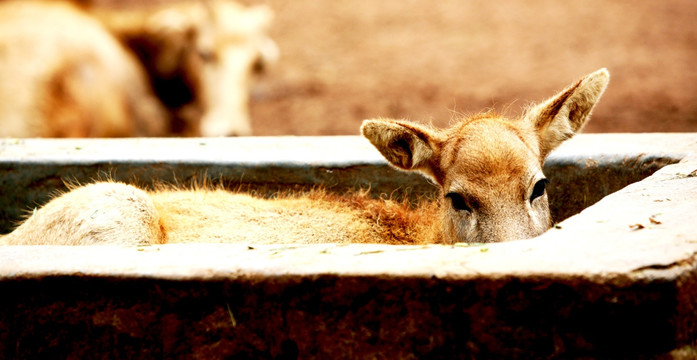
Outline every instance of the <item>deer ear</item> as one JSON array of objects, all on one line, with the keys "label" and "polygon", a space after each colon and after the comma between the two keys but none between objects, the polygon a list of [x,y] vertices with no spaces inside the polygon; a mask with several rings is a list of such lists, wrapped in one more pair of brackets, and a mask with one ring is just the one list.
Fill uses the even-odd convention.
[{"label": "deer ear", "polygon": [[434,155],[434,149],[435,137],[432,131],[418,125],[401,121],[382,119],[364,120],[361,128],[361,132],[379,151],[386,159],[389,163],[398,168],[406,170],[419,170],[431,174],[430,163]]},{"label": "deer ear", "polygon": [[581,129],[590,117],[591,112],[609,83],[609,72],[603,68],[587,76],[558,94],[535,106],[528,110],[524,117],[525,121],[532,124],[540,139],[540,151],[542,158],[546,157],[550,152],[564,141],[570,138]]}]

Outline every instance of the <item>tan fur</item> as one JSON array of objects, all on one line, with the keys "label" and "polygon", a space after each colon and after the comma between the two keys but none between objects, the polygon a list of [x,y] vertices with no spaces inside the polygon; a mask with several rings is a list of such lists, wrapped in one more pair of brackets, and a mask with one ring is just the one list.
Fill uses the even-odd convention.
[{"label": "tan fur", "polygon": [[274,199],[264,199],[241,193],[235,193],[220,189],[163,189],[147,192],[126,184],[110,182],[101,182],[77,188],[54,199],[33,214],[17,229],[0,240],[5,245],[34,245],[38,244],[71,245],[109,244],[140,245],[167,243],[190,243],[194,242],[267,244],[273,243],[364,243],[405,244],[434,243],[440,240],[435,230],[437,207],[434,203],[423,203],[417,210],[411,209],[408,203],[369,198],[366,194],[357,193],[346,196],[331,195],[321,191],[299,194],[282,195]]},{"label": "tan fur", "polygon": [[0,89],[0,137],[106,137],[179,135],[198,136],[251,135],[251,126],[248,112],[249,84],[252,73],[262,67],[274,62],[278,55],[277,46],[265,34],[272,18],[272,12],[266,6],[244,7],[228,0],[189,2],[135,10],[94,10],[87,12],[67,2],[31,0],[19,0],[0,3]]},{"label": "tan fur", "polygon": [[608,84],[609,74],[605,68],[589,75],[553,97],[531,108],[519,120],[509,120],[492,113],[472,117],[444,130],[431,129],[401,121],[387,120],[370,120],[363,123],[362,132],[392,165],[400,169],[420,171],[440,185],[446,200],[442,208],[443,235],[450,241],[498,242],[537,236],[547,230],[552,225],[546,192],[532,198],[533,191],[540,180],[544,181],[542,166],[549,152],[579,131],[588,120],[592,110]]},{"label": "tan fur", "polygon": [[16,244],[35,245],[46,244],[67,245],[115,244],[132,245],[161,243],[164,238],[157,211],[148,195],[143,191],[132,186],[114,182],[101,182],[78,187],[66,194],[56,198],[34,213],[17,229],[3,238],[2,241],[10,245]]},{"label": "tan fur", "polygon": [[[609,80],[609,73],[602,68],[571,87],[528,111],[519,120],[509,120],[491,113],[466,119],[448,129],[435,129],[402,121],[380,119],[364,121],[361,131],[390,163],[403,170],[422,172],[441,187],[444,201],[417,204],[413,209],[409,204],[380,199],[375,200],[359,193],[341,197],[320,192],[283,196],[270,200],[213,189],[163,189],[147,192],[125,184],[103,182],[77,188],[51,201],[13,232],[0,240],[7,244],[90,244],[99,243],[144,244],[191,242],[302,243],[335,242],[404,244],[505,241],[536,236],[547,230],[551,224],[546,192],[536,185],[543,177],[542,164],[548,152],[583,126]],[[539,190],[539,196],[531,197],[534,188]]]},{"label": "tan fur", "polygon": [[103,137],[164,135],[166,131],[166,113],[152,93],[141,68],[136,59],[118,43],[100,23],[74,6],[63,2],[23,0],[0,2],[0,123],[0,137]]},{"label": "tan fur", "polygon": [[151,82],[158,96],[175,116],[174,131],[187,135],[199,136],[251,135],[251,127],[248,110],[250,76],[254,71],[276,61],[278,50],[275,44],[266,34],[273,15],[267,6],[245,7],[229,0],[210,0],[206,1],[191,1],[151,7],[141,6],[130,9],[108,10],[93,10],[94,14],[125,44],[139,57],[150,77]]}]

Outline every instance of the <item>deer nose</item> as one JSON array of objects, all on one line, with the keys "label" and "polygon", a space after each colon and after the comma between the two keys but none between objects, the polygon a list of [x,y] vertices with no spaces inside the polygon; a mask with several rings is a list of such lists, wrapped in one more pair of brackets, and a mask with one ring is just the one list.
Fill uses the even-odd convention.
[{"label": "deer nose", "polygon": [[494,242],[504,242],[523,239],[532,237],[529,227],[528,218],[523,214],[516,216],[510,213],[499,213],[497,214],[486,214],[489,216],[481,216],[478,225],[478,237],[481,242],[489,243]]}]

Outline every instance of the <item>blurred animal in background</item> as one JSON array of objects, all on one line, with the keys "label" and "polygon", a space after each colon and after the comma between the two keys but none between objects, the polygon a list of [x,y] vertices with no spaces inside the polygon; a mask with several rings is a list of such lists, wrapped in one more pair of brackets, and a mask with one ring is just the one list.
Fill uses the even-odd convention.
[{"label": "blurred animal in background", "polygon": [[167,133],[167,115],[159,100],[154,96],[141,65],[96,19],[67,3],[32,1],[0,2],[0,137],[110,137],[133,136],[161,136]]},{"label": "blurred animal in background", "polygon": [[262,70],[278,58],[278,48],[265,33],[272,19],[272,11],[266,6],[246,7],[226,0],[187,2],[150,7],[140,6],[130,9],[82,8],[66,2],[29,0],[0,2],[0,137],[104,137],[180,135],[202,136],[251,135],[248,107],[250,79],[253,73]]},{"label": "blurred animal in background", "polygon": [[171,131],[175,134],[195,136],[251,135],[251,130],[248,107],[250,80],[254,72],[260,72],[278,59],[278,47],[266,34],[273,16],[272,10],[265,6],[246,7],[228,0],[203,0],[162,5],[154,7],[142,6],[126,9],[96,9],[92,11],[119,40],[136,54],[145,68],[154,91],[173,116]]}]

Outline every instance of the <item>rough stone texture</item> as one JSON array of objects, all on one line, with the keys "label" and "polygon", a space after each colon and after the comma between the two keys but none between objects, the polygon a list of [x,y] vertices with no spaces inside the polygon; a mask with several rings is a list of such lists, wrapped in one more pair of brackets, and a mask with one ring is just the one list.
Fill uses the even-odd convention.
[{"label": "rough stone texture", "polygon": [[669,164],[645,179],[608,196],[535,239],[475,246],[428,246],[332,245],[262,246],[199,244],[139,248],[105,247],[0,247],[0,357],[13,358],[293,358],[645,358],[664,357],[693,358],[697,353],[697,239],[693,218],[697,211],[697,134],[630,136],[622,143],[604,135],[577,138],[553,157],[586,159],[623,158],[670,159]]},{"label": "rough stone texture", "polygon": [[256,276],[238,276],[233,279],[182,280],[178,281],[111,277],[65,276],[3,282],[2,322],[0,354],[7,358],[85,358],[109,356],[115,358],[330,358],[334,359],[379,358],[528,358],[592,356],[602,358],[622,356],[634,358],[668,352],[691,335],[685,331],[684,315],[677,307],[691,301],[670,278],[639,281],[619,278],[600,283],[586,278],[520,278],[516,277],[459,279],[422,276],[359,276],[326,274],[311,276],[283,275],[266,277]]}]

